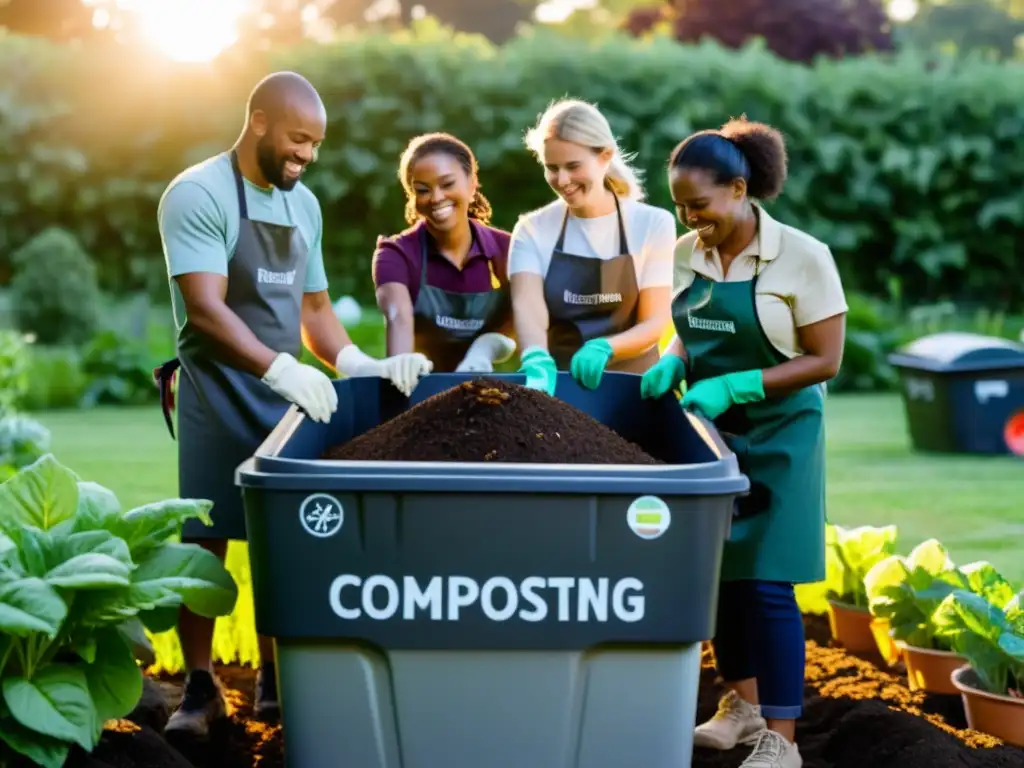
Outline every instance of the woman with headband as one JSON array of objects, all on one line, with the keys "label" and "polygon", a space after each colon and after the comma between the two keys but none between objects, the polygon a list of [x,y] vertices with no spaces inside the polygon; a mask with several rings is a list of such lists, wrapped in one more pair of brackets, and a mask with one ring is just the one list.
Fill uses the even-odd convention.
[{"label": "woman with headband", "polygon": [[803,708],[805,653],[803,624],[793,585],[821,581],[825,575],[825,482],[824,383],[838,373],[844,345],[847,302],[829,247],[804,232],[774,220],[760,203],[780,195],[788,171],[783,137],[771,127],[741,119],[728,122],[719,130],[697,132],[679,144],[670,157],[669,181],[679,220],[693,230],[678,241],[672,317],[676,336],[663,357],[642,379],[642,396],[658,398],[686,383],[681,405],[712,420],[736,454],[742,471],[751,479],[751,493],[741,499],[723,555],[714,651],[718,671],[728,690],[711,720],[696,727],[695,745],[728,751],[740,743],[755,745],[742,768],[798,768],[803,764],[795,740],[795,723]]}]

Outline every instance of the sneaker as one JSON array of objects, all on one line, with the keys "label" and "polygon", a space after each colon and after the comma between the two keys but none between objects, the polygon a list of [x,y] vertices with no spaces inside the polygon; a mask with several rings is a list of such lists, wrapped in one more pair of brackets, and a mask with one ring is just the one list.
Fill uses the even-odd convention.
[{"label": "sneaker", "polygon": [[279,714],[279,707],[275,666],[273,662],[262,664],[257,674],[255,697],[253,709],[254,715],[258,717],[273,716]]},{"label": "sneaker", "polygon": [[193,670],[187,676],[181,701],[178,707],[171,715],[165,727],[165,733],[180,733],[195,737],[205,738],[208,734],[211,723],[226,716],[226,702],[219,682],[208,670]]},{"label": "sneaker", "polygon": [[759,732],[766,728],[766,721],[760,716],[760,708],[745,701],[735,691],[729,691],[720,701],[716,714],[708,721],[698,726],[694,733],[694,746],[722,750],[730,750],[740,743],[752,743]]},{"label": "sneaker", "polygon": [[740,768],[802,768],[803,763],[802,758],[796,745],[777,733],[765,729],[758,737],[753,751],[741,765]]}]

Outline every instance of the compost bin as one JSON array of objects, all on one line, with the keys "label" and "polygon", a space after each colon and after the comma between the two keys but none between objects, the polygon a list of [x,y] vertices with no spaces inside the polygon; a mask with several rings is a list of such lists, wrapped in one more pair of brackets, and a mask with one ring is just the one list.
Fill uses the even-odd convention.
[{"label": "compost bin", "polygon": [[889,356],[888,361],[900,371],[904,407],[913,446],[920,451],[1024,455],[1024,344],[1001,338],[961,332],[942,332],[917,339]]},{"label": "compost bin", "polygon": [[[644,449],[657,463],[605,465],[434,461],[341,461],[320,459],[329,448],[352,440],[429,398],[474,379],[473,374],[428,375],[407,400],[387,381],[365,378],[336,381],[339,407],[329,424],[318,424],[292,408],[256,453],[236,471],[245,504],[257,631],[275,638],[287,764],[292,768],[622,768],[626,766],[690,767],[702,641],[713,637],[721,557],[736,499],[750,484],[711,424],[683,413],[674,395],[642,401],[637,374],[610,372],[596,391],[586,390],[561,373],[556,396]],[[523,375],[502,374],[492,378],[522,385]]]}]

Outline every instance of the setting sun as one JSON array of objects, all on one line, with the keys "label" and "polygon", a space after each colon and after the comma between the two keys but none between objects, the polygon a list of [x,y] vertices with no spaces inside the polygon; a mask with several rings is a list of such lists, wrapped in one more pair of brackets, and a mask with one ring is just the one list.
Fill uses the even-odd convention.
[{"label": "setting sun", "polygon": [[237,40],[237,24],[247,0],[135,0],[134,6],[139,18],[140,30],[145,37],[170,58],[181,61],[199,62],[211,60]]},{"label": "setting sun", "polygon": [[[203,62],[211,60],[235,42],[238,37],[237,24],[249,0],[117,0],[119,8],[135,16],[142,38],[162,54],[174,60],[184,62]],[[101,8],[96,12],[105,16],[105,11]]]}]

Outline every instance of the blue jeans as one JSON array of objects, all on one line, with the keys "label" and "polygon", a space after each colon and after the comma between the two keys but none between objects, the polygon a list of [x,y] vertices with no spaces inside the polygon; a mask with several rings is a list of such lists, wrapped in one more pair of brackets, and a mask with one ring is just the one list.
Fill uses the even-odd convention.
[{"label": "blue jeans", "polygon": [[768,719],[796,719],[801,715],[804,701],[805,644],[803,623],[792,584],[752,580],[720,583],[716,633],[713,642],[717,671],[727,684],[755,677],[762,716]]}]

